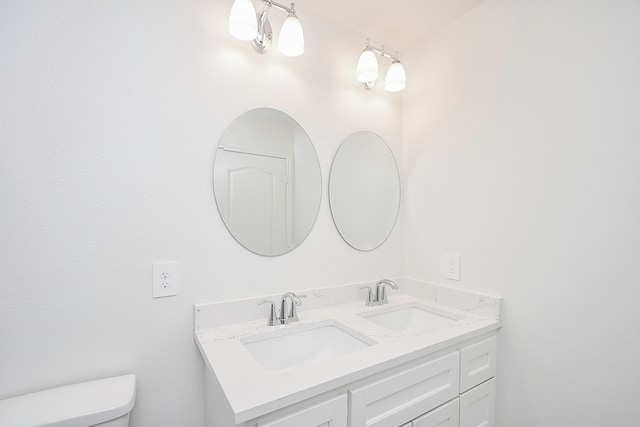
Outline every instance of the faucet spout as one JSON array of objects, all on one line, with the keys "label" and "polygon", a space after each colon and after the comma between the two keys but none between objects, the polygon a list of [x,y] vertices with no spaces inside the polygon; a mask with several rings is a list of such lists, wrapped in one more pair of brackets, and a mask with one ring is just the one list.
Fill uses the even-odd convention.
[{"label": "faucet spout", "polygon": [[387,304],[388,302],[386,287],[388,286],[395,290],[399,290],[399,286],[393,281],[389,279],[382,279],[376,283],[376,300],[379,305]]},{"label": "faucet spout", "polygon": [[[287,323],[298,321],[298,317],[296,307],[302,305],[302,302],[300,298],[306,297],[306,295],[302,295],[298,296],[292,292],[287,292],[282,295],[280,304],[281,308],[280,313],[280,317],[279,319],[281,324],[289,324]],[[287,307],[287,300],[292,301],[288,309]]]}]

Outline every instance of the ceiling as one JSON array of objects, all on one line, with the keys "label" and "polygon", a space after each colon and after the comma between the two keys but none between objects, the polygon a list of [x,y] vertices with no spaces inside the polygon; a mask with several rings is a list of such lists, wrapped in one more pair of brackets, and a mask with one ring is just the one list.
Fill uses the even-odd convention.
[{"label": "ceiling", "polygon": [[[301,9],[307,9],[318,15],[322,16],[362,34],[367,38],[377,47],[383,43],[390,49],[399,50],[409,48],[433,34],[433,33],[483,1],[483,0],[335,0],[298,0],[296,5]],[[305,19],[299,13],[301,20]]]}]

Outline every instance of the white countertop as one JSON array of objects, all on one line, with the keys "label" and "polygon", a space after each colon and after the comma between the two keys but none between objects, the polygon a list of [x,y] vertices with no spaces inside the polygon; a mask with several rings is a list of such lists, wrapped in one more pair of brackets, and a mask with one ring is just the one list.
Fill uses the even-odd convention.
[{"label": "white countertop", "polygon": [[[236,423],[241,423],[317,395],[345,385],[398,365],[499,328],[501,322],[495,318],[486,317],[405,294],[391,294],[389,304],[382,306],[367,307],[360,301],[299,312],[299,321],[288,325],[271,327],[265,325],[266,318],[195,330],[195,337],[208,369],[214,373],[235,416]],[[377,344],[327,360],[307,363],[282,370],[264,370],[243,345],[240,339],[262,333],[282,329],[304,328],[311,324],[329,320],[336,321],[374,340]],[[454,323],[415,334],[394,333],[356,314],[391,307],[408,303],[418,303],[461,318]]]}]

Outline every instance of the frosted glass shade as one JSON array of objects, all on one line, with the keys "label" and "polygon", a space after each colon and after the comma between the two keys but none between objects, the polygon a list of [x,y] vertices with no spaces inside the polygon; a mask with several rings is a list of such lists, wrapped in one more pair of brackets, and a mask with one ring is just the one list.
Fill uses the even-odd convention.
[{"label": "frosted glass shade", "polygon": [[257,35],[257,20],[255,8],[251,0],[235,0],[232,7],[229,18],[229,32],[235,37],[241,40],[248,41],[255,39]]},{"label": "frosted glass shade", "polygon": [[385,90],[389,92],[396,92],[404,90],[406,86],[406,74],[404,69],[402,65],[399,60],[394,60],[391,65],[386,75],[385,82]]},{"label": "frosted glass shade", "polygon": [[304,34],[300,22],[295,14],[290,14],[285,20],[280,31],[279,40],[279,49],[281,53],[287,56],[294,57],[302,55],[304,51]]},{"label": "frosted glass shade", "polygon": [[365,48],[362,52],[358,61],[357,66],[357,80],[364,83],[368,82],[372,82],[378,79],[378,64],[377,59],[374,52],[370,48]]}]

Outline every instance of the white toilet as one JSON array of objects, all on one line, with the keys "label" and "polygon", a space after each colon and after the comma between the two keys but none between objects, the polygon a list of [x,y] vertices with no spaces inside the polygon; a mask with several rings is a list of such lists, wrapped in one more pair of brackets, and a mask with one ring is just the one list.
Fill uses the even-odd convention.
[{"label": "white toilet", "polygon": [[111,427],[127,427],[129,423],[129,415],[135,403],[136,385],[136,379],[133,374],[81,383],[45,390],[3,400],[0,400],[0,427],[86,427],[90,426]]}]

